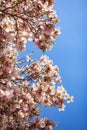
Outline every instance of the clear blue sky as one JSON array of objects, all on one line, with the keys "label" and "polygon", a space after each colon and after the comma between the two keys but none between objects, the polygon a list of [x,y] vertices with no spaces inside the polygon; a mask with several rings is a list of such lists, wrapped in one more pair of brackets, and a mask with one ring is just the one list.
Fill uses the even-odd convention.
[{"label": "clear blue sky", "polygon": [[[87,22],[87,18],[86,11],[87,11],[86,7],[87,1],[85,0],[54,0],[56,1],[56,5],[55,8],[59,17],[61,20],[62,21],[58,24],[61,28],[62,33],[60,37],[58,39],[57,37],[56,43],[52,51],[48,51],[46,54],[52,59],[53,59],[54,63],[58,65],[60,69],[60,74],[62,78],[62,83],[71,95],[74,95],[74,103],[68,104],[67,103],[66,109],[64,112],[60,112],[55,108],[49,109],[43,108],[42,115],[43,117],[46,116],[58,123],[58,126],[53,129],[54,130],[87,130],[87,124],[86,120],[87,116],[87,101],[86,103],[87,95],[86,93],[87,89],[87,83],[86,70],[87,62],[86,58],[87,54],[86,50],[87,44],[87,30],[86,26]],[[32,43],[29,43],[28,49],[32,51],[33,49],[35,58],[39,58],[42,54],[43,53],[39,50],[38,50],[36,46],[32,45]]]}]

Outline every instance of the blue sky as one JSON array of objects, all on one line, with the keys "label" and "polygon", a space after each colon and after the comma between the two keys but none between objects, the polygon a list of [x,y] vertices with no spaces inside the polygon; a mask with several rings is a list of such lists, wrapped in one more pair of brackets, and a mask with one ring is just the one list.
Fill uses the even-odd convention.
[{"label": "blue sky", "polygon": [[[42,113],[42,117],[46,116],[58,123],[58,126],[52,129],[55,130],[87,130],[87,125],[86,121],[87,115],[87,106],[86,102],[87,96],[86,92],[87,90],[86,71],[87,60],[86,59],[87,54],[86,49],[87,45],[86,44],[87,40],[86,35],[87,31],[86,26],[87,20],[86,11],[86,7],[87,1],[85,0],[55,0],[56,2],[55,8],[59,17],[61,21],[59,24],[59,25],[61,28],[62,33],[60,37],[57,38],[55,43],[56,43],[52,51],[48,51],[46,54],[52,59],[53,59],[54,63],[58,65],[60,69],[60,74],[62,78],[62,83],[69,93],[74,96],[74,103],[68,104],[66,106],[66,110],[63,112],[59,112],[57,108],[48,109],[44,108],[43,107]],[[43,53],[39,50],[32,43],[28,43],[28,50],[33,51],[34,51],[34,57],[38,59]],[[27,50],[26,55],[28,52]]]}]

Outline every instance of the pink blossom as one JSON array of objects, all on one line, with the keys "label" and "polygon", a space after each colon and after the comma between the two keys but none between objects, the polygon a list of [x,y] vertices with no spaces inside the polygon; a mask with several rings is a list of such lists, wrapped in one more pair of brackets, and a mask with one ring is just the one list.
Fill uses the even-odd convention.
[{"label": "pink blossom", "polygon": [[18,114],[18,118],[24,118],[25,115],[24,114],[22,111],[19,111]]},{"label": "pink blossom", "polygon": [[64,87],[60,85],[61,81],[61,78],[59,72],[59,68],[55,65],[54,65],[52,60],[50,60],[48,56],[45,55],[41,56],[39,60],[34,59],[29,55],[20,59],[18,59],[19,55],[18,54],[26,49],[26,42],[32,40],[42,51],[46,51],[52,49],[54,40],[55,40],[56,36],[60,35],[60,31],[59,27],[58,30],[55,25],[59,20],[57,17],[56,13],[53,9],[54,4],[54,0],[13,0],[8,1],[6,0],[1,0],[0,3],[0,129],[3,130],[28,130],[35,129],[40,130],[42,129],[47,130],[51,130],[55,126],[54,122],[46,118],[40,118],[40,115],[41,111],[39,107],[39,105],[50,107],[54,106],[58,107],[59,111],[61,110],[65,111],[65,102],[70,103],[68,102],[73,102],[73,96],[70,96],[64,88]]}]

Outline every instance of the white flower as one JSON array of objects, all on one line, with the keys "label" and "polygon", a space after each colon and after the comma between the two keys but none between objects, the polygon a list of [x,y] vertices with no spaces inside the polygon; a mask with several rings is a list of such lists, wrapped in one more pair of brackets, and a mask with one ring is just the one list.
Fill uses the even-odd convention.
[{"label": "white flower", "polygon": [[65,107],[66,107],[63,103],[60,109],[59,107],[59,111],[65,111]]},{"label": "white flower", "polygon": [[74,97],[73,96],[69,96],[68,98],[67,96],[67,103],[73,102],[74,100],[73,101]]}]

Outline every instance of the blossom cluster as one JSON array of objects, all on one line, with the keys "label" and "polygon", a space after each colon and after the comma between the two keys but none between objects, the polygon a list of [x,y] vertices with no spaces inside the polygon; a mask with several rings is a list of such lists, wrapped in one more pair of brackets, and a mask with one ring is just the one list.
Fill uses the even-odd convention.
[{"label": "blossom cluster", "polygon": [[2,39],[2,42],[7,43],[12,43],[16,44],[16,45],[19,50],[23,50],[26,46],[25,43],[32,40],[38,47],[39,48],[43,50],[43,51],[51,49],[53,47],[53,43],[56,37],[56,36],[60,34],[60,30],[55,27],[55,25],[59,20],[57,17],[56,12],[53,10],[54,0],[13,0],[9,1],[5,0],[0,0],[0,35],[0,39]]},{"label": "blossom cluster", "polygon": [[3,130],[51,130],[55,126],[54,122],[47,118],[40,118],[40,115],[41,111],[38,105],[42,105],[46,107],[50,107],[54,106],[58,107],[59,111],[62,110],[64,111],[65,107],[65,102],[69,103],[73,101],[73,96],[70,96],[61,84],[61,79],[58,66],[54,65],[52,60],[51,60],[45,55],[41,56],[39,60],[33,59],[30,55],[25,58],[21,59],[18,59],[17,57],[20,51],[24,50],[26,47],[26,42],[31,40],[43,51],[51,49],[53,46],[53,41],[55,40],[56,36],[60,34],[60,30],[55,27],[55,24],[59,21],[57,17],[56,12],[53,10],[54,0],[0,0],[0,129]]},{"label": "blossom cluster", "polygon": [[[0,127],[4,130],[12,129],[15,130],[19,129],[20,130],[34,129],[37,128],[38,130],[42,129],[51,130],[54,125],[54,123],[50,120],[46,118],[47,119],[38,118],[41,112],[38,106],[40,104],[47,107],[56,106],[60,109],[58,110],[64,110],[65,105],[64,104],[65,101],[69,102],[73,101],[73,97],[69,95],[65,89],[61,86],[56,87],[56,83],[60,83],[61,79],[59,73],[59,68],[55,65],[53,65],[53,62],[46,56],[41,56],[40,60],[29,60],[32,58],[27,57],[27,66],[18,67],[19,62],[16,60],[17,52],[17,51],[14,46],[10,45],[6,45],[6,47],[4,47],[0,53],[0,80]],[[32,118],[37,117],[34,119]]]}]

